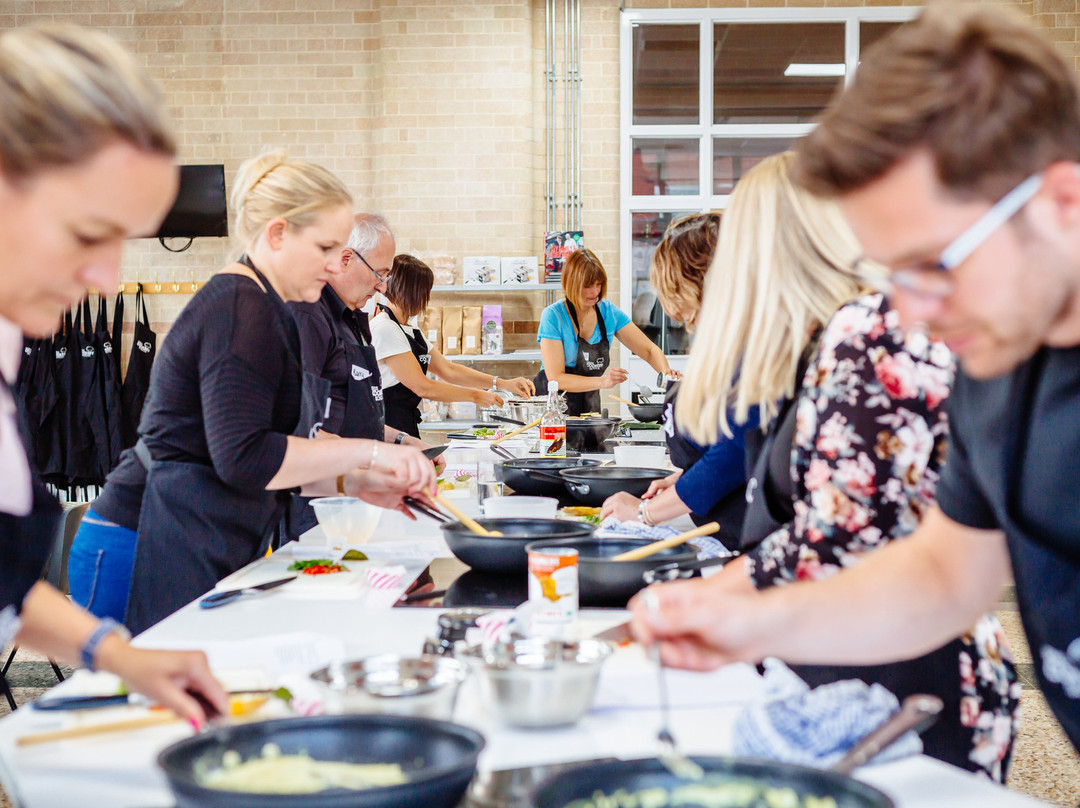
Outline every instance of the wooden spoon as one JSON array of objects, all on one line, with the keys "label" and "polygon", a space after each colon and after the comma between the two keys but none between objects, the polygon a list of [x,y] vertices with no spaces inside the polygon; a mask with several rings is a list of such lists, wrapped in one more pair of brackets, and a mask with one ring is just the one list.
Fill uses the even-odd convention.
[{"label": "wooden spoon", "polygon": [[616,395],[609,395],[609,399],[625,404],[629,406],[638,406],[633,402],[620,397]]},{"label": "wooden spoon", "polygon": [[528,430],[540,424],[541,419],[537,419],[496,439],[488,445],[492,447],[497,445],[508,439]]},{"label": "wooden spoon", "polygon": [[678,546],[693,538],[711,535],[717,533],[720,529],[719,523],[712,522],[668,539],[657,541],[636,549],[613,556],[610,560],[617,561],[628,561],[641,560],[667,548]]},{"label": "wooden spoon", "polygon": [[442,495],[437,495],[435,499],[437,503],[447,510],[469,529],[478,535],[491,537],[504,535],[498,531],[489,531],[463,512]]}]

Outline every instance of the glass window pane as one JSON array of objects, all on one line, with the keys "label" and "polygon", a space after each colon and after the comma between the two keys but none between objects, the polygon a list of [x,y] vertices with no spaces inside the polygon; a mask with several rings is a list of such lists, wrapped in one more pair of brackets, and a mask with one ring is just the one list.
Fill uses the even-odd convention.
[{"label": "glass window pane", "polygon": [[633,28],[633,102],[633,124],[695,124],[699,122],[699,77],[700,27],[696,25],[656,25],[636,24]]},{"label": "glass window pane", "polygon": [[[844,23],[767,23],[763,24],[714,24],[714,123],[788,123],[809,122],[826,106],[836,89],[842,84],[845,59]],[[838,75],[807,75],[828,70],[836,71]]]},{"label": "glass window pane", "polygon": [[861,22],[859,30],[860,44],[860,54],[865,53],[868,48],[900,26],[903,23],[897,22]]},{"label": "glass window pane", "polygon": [[743,175],[764,158],[790,149],[795,142],[794,138],[713,138],[713,194],[720,195],[730,194]]},{"label": "glass window pane", "polygon": [[698,139],[652,138],[633,138],[632,149],[633,195],[695,195],[699,193],[699,143]]},{"label": "glass window pane", "polygon": [[690,348],[689,334],[681,324],[673,321],[664,314],[649,279],[649,266],[653,252],[671,221],[693,211],[655,213],[649,212],[636,212],[632,214],[632,241],[631,270],[633,282],[633,302],[630,314],[634,323],[638,325],[649,338],[668,354],[687,354]]}]

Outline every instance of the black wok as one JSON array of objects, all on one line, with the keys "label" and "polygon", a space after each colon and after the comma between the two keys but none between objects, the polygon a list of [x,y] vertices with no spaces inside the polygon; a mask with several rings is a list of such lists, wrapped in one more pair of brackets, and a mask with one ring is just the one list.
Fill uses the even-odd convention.
[{"label": "black wok", "polygon": [[636,420],[640,422],[656,422],[661,420],[664,407],[664,403],[639,404],[628,405],[630,411]]},{"label": "black wok", "polygon": [[566,427],[567,432],[566,445],[567,450],[586,453],[602,451],[603,442],[614,435],[620,423],[617,419],[597,417],[587,418],[566,418]]},{"label": "black wok", "polygon": [[[709,784],[736,783],[760,786],[764,789],[791,789],[800,797],[832,797],[840,808],[894,808],[894,802],[881,791],[845,775],[784,763],[720,757],[692,757],[705,771],[705,781]],[[629,792],[659,788],[669,792],[681,786],[702,784],[679,779],[669,772],[657,758],[588,763],[547,778],[533,791],[531,804],[536,808],[563,808],[576,800],[588,801],[578,805],[591,805],[598,791],[608,796],[621,789]],[[727,802],[721,803],[732,808],[751,808],[764,803],[752,799],[746,802]],[[677,802],[681,807],[694,808],[701,804],[692,802]]]},{"label": "black wok", "polygon": [[562,469],[599,465],[600,461],[591,459],[571,458],[517,458],[495,465],[495,473],[496,479],[508,486],[516,493],[524,495],[566,498],[568,493],[561,479],[554,479],[550,476],[544,477],[534,473],[537,469],[555,474]]},{"label": "black wok", "polygon": [[[352,715],[294,718],[237,725],[201,733],[174,744],[162,751],[157,759],[181,808],[382,808],[451,808],[457,804],[475,773],[477,760],[485,739],[474,730],[448,722],[416,717],[356,714]],[[336,789],[307,794],[253,794],[207,788],[199,783],[198,774],[220,768],[223,752],[234,749],[245,760],[258,756],[266,743],[274,743],[286,754],[308,753],[313,759],[359,763],[399,763],[410,780],[406,784],[362,790]]]},{"label": "black wok", "polygon": [[583,505],[601,507],[606,499],[616,493],[623,491],[640,498],[648,489],[652,481],[669,476],[670,472],[661,469],[613,466],[602,466],[594,468],[564,469],[558,473],[563,479],[566,489]]},{"label": "black wok", "polygon": [[488,529],[502,532],[502,536],[482,536],[474,533],[459,522],[451,522],[441,526],[444,538],[451,552],[460,560],[476,571],[494,573],[517,573],[524,575],[527,571],[527,556],[524,545],[542,539],[579,538],[591,536],[595,529],[592,525],[579,522],[549,519],[500,518],[496,519],[478,519],[479,524]]},{"label": "black wok", "polygon": [[697,547],[687,544],[662,550],[646,558],[635,561],[611,561],[612,557],[620,553],[637,549],[652,542],[648,539],[588,537],[529,543],[526,550],[544,547],[574,548],[578,550],[579,601],[584,605],[624,606],[631,597],[645,586],[644,573],[655,568],[692,562],[696,559]]}]

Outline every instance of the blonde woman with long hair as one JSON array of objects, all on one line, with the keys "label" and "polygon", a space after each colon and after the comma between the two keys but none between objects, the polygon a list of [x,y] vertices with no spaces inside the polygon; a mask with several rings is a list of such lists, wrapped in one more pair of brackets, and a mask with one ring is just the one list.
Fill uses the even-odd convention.
[{"label": "blonde woman with long hair", "polygon": [[[737,424],[756,406],[772,422],[758,453],[742,535],[744,556],[711,579],[670,586],[704,587],[717,594],[751,590],[828,577],[884,545],[911,533],[931,506],[949,432],[944,403],[949,394],[954,370],[948,348],[917,333],[906,335],[881,294],[867,293],[862,281],[874,270],[858,260],[859,249],[836,203],[817,199],[791,181],[792,153],[766,158],[739,182],[723,220],[719,247],[707,280],[702,319],[676,409],[677,421],[699,442],[732,431],[729,411]],[[901,698],[916,692],[935,692],[947,705],[937,725],[924,736],[925,753],[1002,781],[1006,773],[1015,729],[1018,688],[999,624],[988,615],[965,637],[913,661],[874,667],[800,667],[796,669],[812,686],[839,679],[858,678],[883,684]]]},{"label": "blonde woman with long hair", "polygon": [[[669,381],[665,399],[664,432],[672,463],[679,471],[662,480],[654,481],[641,499],[626,492],[615,493],[603,503],[602,518],[612,516],[621,521],[635,520],[651,526],[687,514],[699,525],[715,521],[722,526],[717,538],[728,547],[737,547],[745,511],[745,434],[757,426],[756,412],[747,423],[733,425],[731,436],[721,436],[711,444],[703,445],[690,440],[675,427],[673,410],[682,382]],[[706,279],[718,241],[721,217],[718,211],[685,215],[671,222],[654,251],[650,263],[650,280],[665,313],[673,319],[684,323],[687,331],[696,332]]]}]

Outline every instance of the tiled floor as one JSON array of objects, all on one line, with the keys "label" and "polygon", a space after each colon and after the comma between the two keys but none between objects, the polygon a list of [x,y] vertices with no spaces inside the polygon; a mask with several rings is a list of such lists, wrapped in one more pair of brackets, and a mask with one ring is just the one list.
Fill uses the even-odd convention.
[{"label": "tiled floor", "polygon": [[[1030,657],[1017,615],[1010,604],[1004,604],[998,613],[1012,646],[1021,677],[1025,682],[1023,725],[1018,739],[1008,787],[1052,804],[1074,808],[1080,803],[1080,759],[1047,708],[1045,701],[1034,686],[1031,672]],[[16,690],[16,698],[20,703],[31,700],[56,681],[45,658],[21,650],[9,675]],[[10,803],[0,789],[0,808],[11,808]],[[0,718],[8,712],[7,703],[0,698]],[[0,665],[7,656],[6,649],[0,659]]]}]

